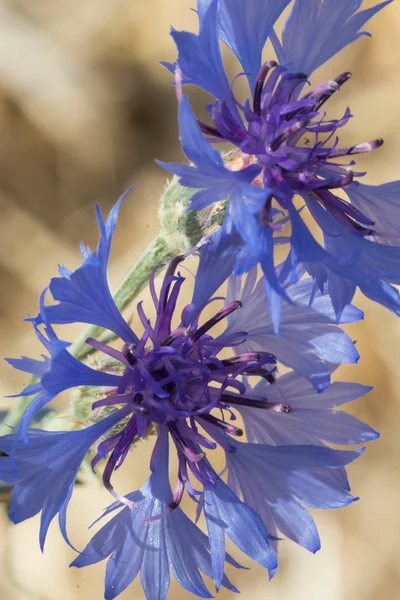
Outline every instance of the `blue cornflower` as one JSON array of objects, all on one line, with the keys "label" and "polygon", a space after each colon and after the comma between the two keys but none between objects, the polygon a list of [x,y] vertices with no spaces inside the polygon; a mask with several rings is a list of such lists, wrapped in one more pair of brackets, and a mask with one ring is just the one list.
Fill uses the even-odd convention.
[{"label": "blue cornflower", "polygon": [[[197,210],[228,199],[225,222],[214,243],[220,250],[212,277],[207,273],[209,290],[215,291],[226,277],[227,266],[222,249],[227,249],[236,274],[246,272],[255,264],[261,264],[276,331],[279,326],[279,307],[282,297],[289,301],[284,285],[285,280],[296,281],[298,264],[308,271],[315,283],[309,301],[317,289],[330,294],[337,317],[352,300],[357,287],[370,298],[400,315],[400,295],[391,284],[400,284],[399,182],[376,186],[367,186],[354,179],[364,174],[352,171],[353,161],[346,163],[346,158],[380,148],[383,142],[382,138],[346,147],[340,146],[338,134],[352,116],[348,108],[340,119],[327,119],[323,106],[352,76],[346,72],[309,90],[308,78],[317,68],[347,45],[366,33],[361,29],[367,21],[388,4],[390,0],[359,12],[363,0],[294,0],[280,42],[273,28],[275,22],[291,0],[198,0],[199,35],[171,30],[178,50],[177,64],[163,63],[175,74],[178,87],[180,136],[184,153],[192,164],[159,163],[178,176],[182,185],[196,190],[190,208]],[[235,96],[224,69],[220,47],[220,39],[229,47],[241,64],[249,85],[251,100],[240,103]],[[207,107],[212,124],[197,122],[186,96],[181,95],[181,83],[197,85],[216,98]],[[323,233],[323,246],[311,234],[294,202],[297,195]],[[290,243],[287,259],[280,274],[275,273],[274,244]],[[262,50],[268,38],[272,41],[278,60],[261,63]],[[235,149],[224,157],[211,144],[229,141]],[[290,239],[278,236],[287,220],[291,223]],[[214,251],[212,245],[203,247],[202,254]],[[336,192],[344,190],[349,200],[342,199]]]},{"label": "blue cornflower", "polygon": [[[347,423],[348,439],[338,431],[326,438],[316,410],[310,412],[309,430],[301,436],[293,430],[297,397],[285,397],[286,379],[277,377],[278,360],[306,378],[299,386],[311,399],[328,385],[332,368],[342,362],[355,362],[359,357],[350,338],[335,325],[333,310],[328,297],[317,294],[312,309],[303,301],[313,283],[306,279],[286,287],[286,292],[295,302],[282,312],[282,338],[274,337],[262,283],[258,282],[255,268],[245,279],[231,278],[225,304],[207,321],[202,317],[205,306],[222,298],[206,298],[196,279],[193,300],[172,324],[184,278],[177,270],[184,257],[180,255],[170,262],[158,294],[153,275],[149,286],[157,316],[151,322],[140,302],[136,311],[144,333],[135,333],[116,307],[107,283],[107,266],[121,199],[105,221],[97,208],[100,241],[94,253],[82,246],[83,264],[73,272],[60,266],[60,276],[52,279],[48,288],[56,304],[46,304],[46,290],[41,294],[39,315],[30,320],[48,355],[41,360],[26,358],[8,360],[13,366],[38,378],[23,393],[35,395],[15,433],[0,437],[0,479],[13,484],[10,518],[17,523],[41,512],[40,543],[43,547],[50,522],[58,515],[61,531],[67,542],[66,513],[79,467],[89,451],[93,468],[104,458],[103,484],[117,500],[104,514],[117,513],[99,530],[72,565],[79,567],[108,558],[105,597],[109,600],[120,594],[139,573],[147,600],[165,600],[171,575],[187,590],[201,597],[210,597],[201,574],[212,577],[217,591],[221,585],[235,591],[224,572],[225,563],[241,568],[226,551],[225,533],[238,548],[269,571],[271,577],[277,569],[278,531],[315,552],[319,544],[315,524],[304,507],[337,508],[356,500],[350,493],[344,467],[364,450],[341,451],[326,447],[323,443],[359,443],[378,437],[371,428],[349,417]],[[79,386],[93,386],[93,406],[86,423],[76,420],[76,431],[49,432],[28,428],[33,417],[60,392]],[[111,483],[113,471],[121,466],[134,442],[153,433],[156,437],[150,464],[151,478],[137,491],[122,497]],[[118,339],[114,346],[88,337],[87,341],[97,352],[97,369],[80,362],[69,353],[68,342],[60,340],[52,326],[75,322],[94,324],[112,331]],[[280,412],[282,434],[291,440],[277,445],[275,439],[252,443],[252,419],[266,420],[265,430],[267,437]],[[208,535],[201,532],[180,507],[185,491],[194,500],[198,518],[204,512]],[[338,423],[329,387],[318,403],[327,422]],[[213,450],[222,449],[226,456],[227,482],[212,464]],[[171,489],[169,477],[169,447],[173,447],[177,458],[175,486]],[[350,305],[342,314],[343,323],[359,319],[362,313]],[[336,395],[338,405],[352,394],[351,384],[341,384]],[[250,443],[238,442],[245,432],[236,421],[237,410],[243,417]],[[224,320],[228,323],[223,334],[212,336],[213,327]],[[357,386],[354,398],[367,391]]]}]

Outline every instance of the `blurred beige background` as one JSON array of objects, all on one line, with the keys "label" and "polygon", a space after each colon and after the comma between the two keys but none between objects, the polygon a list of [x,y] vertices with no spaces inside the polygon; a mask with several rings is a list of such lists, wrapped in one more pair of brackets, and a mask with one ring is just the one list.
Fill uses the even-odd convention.
[{"label": "blurred beige background", "polygon": [[[137,187],[125,202],[113,250],[110,277],[114,286],[157,231],[156,206],[166,176],[152,161],[156,157],[171,161],[181,157],[177,138],[175,98],[169,75],[157,64],[157,60],[174,60],[175,50],[167,32],[171,23],[178,28],[195,27],[194,0],[0,0],[0,322],[3,357],[40,352],[28,324],[22,322],[26,310],[35,313],[38,295],[61,262],[72,268],[79,264],[78,244],[82,238],[93,247],[97,241],[93,202],[99,201],[105,214],[119,196],[133,182]],[[359,366],[340,369],[339,377],[374,385],[376,390],[351,410],[381,432],[382,436],[350,470],[353,492],[362,499],[343,511],[315,514],[324,547],[315,557],[286,541],[281,544],[281,569],[271,583],[261,568],[230,574],[246,600],[363,600],[400,598],[400,561],[398,541],[400,536],[400,415],[399,320],[359,296],[356,301],[368,313],[364,322],[350,328],[362,354]],[[386,145],[373,156],[362,157],[360,170],[368,169],[367,182],[376,183],[399,178],[400,128],[398,113],[400,86],[400,4],[395,2],[368,25],[374,39],[364,38],[319,70],[314,80],[331,79],[344,70],[352,70],[354,77],[329,105],[333,115],[350,105],[355,116],[342,139],[352,143],[384,136]],[[55,524],[51,528],[44,556],[38,550],[38,519],[15,527],[7,522],[4,504],[0,506],[0,600],[97,600],[103,597],[104,563],[82,571],[67,569],[74,553],[65,546]],[[71,538],[80,549],[90,537],[86,528],[111,499],[96,483],[88,487],[78,487],[69,512]],[[119,480],[124,492],[139,488],[147,474],[146,466],[151,447],[142,445]],[[16,393],[26,379],[3,363],[0,367],[1,395]],[[119,597],[124,600],[143,599],[138,581]],[[192,597],[173,583],[170,592],[170,600]],[[223,600],[235,597],[224,590],[218,597]],[[193,104],[200,107],[203,99],[193,94]]]}]

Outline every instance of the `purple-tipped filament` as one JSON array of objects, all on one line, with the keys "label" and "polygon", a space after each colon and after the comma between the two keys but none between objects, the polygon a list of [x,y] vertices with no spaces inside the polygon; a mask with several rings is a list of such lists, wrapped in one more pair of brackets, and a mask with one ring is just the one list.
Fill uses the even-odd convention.
[{"label": "purple-tipped filament", "polygon": [[[303,95],[299,93],[307,82],[307,75],[303,73],[292,73],[274,61],[269,61],[262,66],[256,82],[252,103],[248,100],[242,105],[236,102],[243,116],[233,116],[225,103],[215,102],[207,107],[214,126],[199,123],[203,132],[212,136],[212,141],[229,141],[239,149],[232,154],[231,168],[235,170],[253,163],[260,165],[261,173],[253,183],[268,189],[284,210],[295,193],[301,195],[307,200],[311,196],[345,227],[358,235],[370,235],[374,233],[372,221],[349,203],[335,196],[330,190],[344,188],[352,183],[354,177],[364,175],[352,172],[353,161],[346,164],[336,162],[341,158],[372,151],[384,144],[381,138],[371,141],[341,148],[337,132],[347,124],[352,115],[348,108],[340,119],[328,119],[322,107],[351,77],[350,72],[343,73],[335,79],[318,85]],[[268,226],[270,222],[271,198],[260,215],[263,225]]]},{"label": "purple-tipped filament", "polygon": [[237,301],[229,303],[199,326],[199,316],[192,317],[193,313],[188,306],[182,312],[179,327],[173,328],[172,323],[179,294],[184,278],[175,272],[182,256],[170,262],[158,297],[155,291],[154,274],[150,287],[157,312],[154,324],[150,322],[139,303],[138,314],[144,328],[143,336],[137,345],[124,345],[120,351],[94,339],[86,340],[99,351],[114,358],[123,374],[122,382],[118,388],[110,390],[93,404],[93,408],[129,406],[130,416],[122,430],[100,443],[94,463],[109,454],[103,477],[104,484],[111,493],[133,509],[132,503],[116,493],[111,484],[111,476],[124,460],[133,442],[155,427],[157,434],[151,465],[153,464],[166,436],[170,437],[176,449],[179,467],[173,499],[169,511],[179,505],[185,489],[193,498],[198,493],[189,482],[189,477],[196,479],[202,484],[216,484],[218,476],[206,458],[207,452],[221,445],[229,451],[229,439],[226,435],[241,437],[244,431],[235,422],[234,408],[241,405],[281,412],[291,412],[287,405],[270,403],[267,399],[248,395],[241,376],[262,378],[274,384],[276,365],[276,358],[267,352],[248,352],[226,358],[219,358],[225,344],[212,337],[211,332],[214,326],[243,305]]}]

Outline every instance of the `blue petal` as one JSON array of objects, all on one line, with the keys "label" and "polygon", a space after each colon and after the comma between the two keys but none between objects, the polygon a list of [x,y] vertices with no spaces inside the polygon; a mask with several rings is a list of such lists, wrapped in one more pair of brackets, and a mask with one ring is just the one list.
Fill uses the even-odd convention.
[{"label": "blue petal", "polygon": [[[313,294],[313,281],[309,278],[301,280],[287,288],[291,298],[296,307],[292,317],[299,318],[300,307],[303,307],[303,316],[304,322],[317,324],[324,323],[333,323],[337,322],[336,315],[330,296],[327,294],[321,294],[318,290],[315,294],[310,307],[310,298]],[[360,309],[352,305],[347,305],[341,314],[340,324],[353,323],[364,318],[364,314]],[[291,309],[289,305],[286,311],[287,319]]]},{"label": "blue petal", "polygon": [[[400,282],[400,248],[376,243],[350,232],[342,226],[310,197],[307,204],[313,217],[324,232],[325,250],[321,247],[313,237],[303,221],[294,209],[291,213],[292,232],[291,243],[291,251],[294,262],[302,263],[311,275],[316,278],[318,285],[324,287],[328,281],[328,288],[331,292],[335,287],[342,286],[333,298],[339,321],[345,305],[340,303],[349,302],[357,286],[368,297],[386,307],[397,314],[400,314],[400,297],[398,292],[389,282],[396,284]],[[336,275],[329,285],[330,274]]]},{"label": "blue petal", "polygon": [[224,539],[225,533],[237,547],[261,565],[270,570],[276,569],[277,563],[276,555],[269,543],[268,532],[258,515],[248,506],[239,500],[232,490],[220,479],[215,488],[207,487],[204,492],[204,510],[210,542],[213,566],[213,574],[217,590],[221,579],[221,562],[225,554],[225,543]]},{"label": "blue petal", "polygon": [[96,252],[89,254],[80,267],[70,274],[51,279],[50,290],[55,300],[60,302],[56,305],[46,306],[44,310],[45,318],[49,323],[63,324],[76,322],[96,325],[110,330],[127,343],[138,343],[138,339],[122,316],[113,299],[107,281],[107,267],[113,234],[115,229],[119,209],[123,199],[130,190],[127,190],[110,212],[106,222],[104,222],[98,206],[96,208],[100,237]]},{"label": "blue petal", "polygon": [[309,341],[309,344],[318,355],[326,362],[334,364],[353,364],[359,361],[360,355],[351,338],[338,327],[332,327],[328,328],[323,325],[310,328],[307,336],[302,336],[302,332],[298,330],[298,336],[291,332],[291,339],[295,342],[297,337],[297,341],[304,342]]},{"label": "blue petal", "polygon": [[355,500],[348,492],[346,478],[331,476],[337,469],[340,473],[344,465],[358,457],[359,452],[342,452],[316,446],[270,446],[232,441],[235,452],[227,453],[228,483],[243,494],[244,501],[257,511],[271,530],[278,529],[288,537],[313,552],[319,550],[319,538],[314,522],[301,504],[317,508],[338,508]]},{"label": "blue petal", "polygon": [[178,56],[177,63],[183,74],[185,83],[194,83],[228,106],[231,112],[236,118],[240,119],[225,71],[220,50],[217,27],[218,0],[211,0],[206,10],[202,14],[199,36],[183,31],[179,32],[173,29],[171,33],[178,50]]},{"label": "blue petal", "polygon": [[329,477],[329,471],[327,471],[328,478],[309,472],[296,473],[292,484],[294,493],[297,497],[301,498],[305,505],[311,508],[328,510],[332,509],[343,508],[358,500],[358,497],[352,496],[347,489],[341,487]]},{"label": "blue petal", "polygon": [[257,444],[252,448],[253,454],[256,453],[267,462],[269,462],[271,468],[282,470],[282,476],[288,472],[299,472],[303,470],[307,471],[311,469],[338,468],[349,464],[358,458],[365,450],[365,448],[354,450],[334,450],[327,447],[310,445],[292,446],[264,447],[260,451]]},{"label": "blue petal", "polygon": [[181,136],[182,149],[189,160],[199,167],[209,168],[215,165],[216,172],[225,171],[224,164],[221,154],[209,143],[202,133],[195,117],[189,103],[188,97],[184,95],[179,103],[178,109],[179,115],[179,124]]},{"label": "blue petal", "polygon": [[324,232],[325,246],[329,253],[336,258],[333,265],[329,264],[329,268],[335,268],[336,272],[353,273],[353,278],[361,270],[363,274],[385,279],[400,284],[400,249],[396,247],[383,245],[352,233],[341,225],[322,208],[314,203],[310,207],[313,215]]},{"label": "blue petal", "polygon": [[[320,207],[313,204],[311,208],[313,215],[324,232],[325,247],[334,258],[334,262],[327,265],[330,271],[343,278],[352,281],[366,296],[388,308],[397,314],[400,314],[400,297],[398,291],[388,283],[400,283],[400,247],[386,246],[353,234],[342,226],[325,211]],[[333,286],[337,279],[330,285]]]},{"label": "blue petal", "polygon": [[367,425],[351,415],[343,411],[329,413],[328,411],[315,409],[309,422],[305,418],[299,427],[302,431],[306,432],[310,431],[312,434],[319,430],[319,436],[327,442],[343,445],[348,444],[358,444],[367,442],[378,438],[379,434]]},{"label": "blue petal", "polygon": [[358,182],[352,184],[346,188],[346,192],[350,199],[352,204],[354,205],[375,223],[374,228],[380,235],[375,238],[380,242],[390,245],[400,245],[400,181],[396,181],[376,186],[369,185],[365,185]]},{"label": "blue petal", "polygon": [[[210,563],[210,558],[208,552],[208,541],[206,536],[196,527],[191,522],[182,511],[174,510],[165,521],[166,533],[166,541],[167,551],[173,576],[180,585],[189,592],[203,598],[210,598],[212,597],[205,585],[200,573],[199,568],[203,570],[200,565],[200,561],[196,560],[194,549],[199,548],[201,553],[202,549],[207,563]],[[190,530],[192,541],[191,548],[192,552],[188,551],[188,533]]]},{"label": "blue petal", "polygon": [[249,395],[254,394],[258,397],[267,397],[268,401],[279,406],[284,405],[290,407],[290,412],[279,412],[279,410],[260,411],[249,407],[239,407],[245,424],[247,436],[249,441],[276,445],[317,444],[328,442],[340,445],[349,444],[358,444],[377,439],[380,435],[367,425],[354,417],[336,409],[340,405],[354,400],[366,394],[371,388],[352,383],[333,382],[322,394],[318,394],[311,384],[306,379],[293,372],[278,378],[276,385],[270,385],[262,381],[252,389],[249,388]]},{"label": "blue petal", "polygon": [[15,439],[21,439],[24,444],[28,444],[27,430],[31,422],[42,409],[53,400],[56,394],[51,394],[44,391],[37,395],[29,404],[25,410],[21,418],[16,431]]},{"label": "blue petal", "polygon": [[[211,572],[211,561],[207,536],[199,530],[179,508],[160,518],[167,510],[172,498],[168,475],[168,446],[166,442],[157,456],[154,472],[139,491],[127,496],[139,506],[135,511],[126,506],[97,532],[81,554],[73,561],[72,566],[81,567],[98,562],[110,556],[107,564],[105,600],[112,600],[122,592],[135,578],[140,571],[141,583],[147,598],[153,600],[165,600],[169,588],[170,568],[174,577],[183,588],[203,598],[211,597],[204,583],[201,572],[208,576]],[[122,506],[123,504],[115,503],[107,509],[103,516]],[[230,588],[229,580],[223,574],[222,583]],[[224,552],[222,563],[230,558]],[[160,517],[148,522],[147,518]]]},{"label": "blue petal", "polygon": [[331,271],[328,276],[328,283],[327,290],[339,322],[343,322],[343,313],[348,309],[356,291],[357,286],[354,282],[339,275]]},{"label": "blue petal", "polygon": [[11,358],[7,358],[5,359],[12,367],[24,372],[30,373],[32,375],[36,378],[40,378],[49,367],[49,360],[46,356],[43,361],[38,360],[23,356],[19,359]]},{"label": "blue petal", "polygon": [[141,584],[146,598],[153,600],[165,600],[167,595],[170,583],[170,576],[168,560],[165,544],[165,524],[163,520],[160,522],[151,522],[148,526],[147,537],[142,562],[140,577]]},{"label": "blue petal", "polygon": [[[291,0],[219,0],[219,11],[218,28],[220,37],[232,50],[240,62],[244,71],[248,77],[251,90],[253,90],[257,76],[261,67],[262,51],[275,22]],[[210,4],[210,0],[198,0],[198,7],[200,18],[204,15],[206,10]]]},{"label": "blue petal", "polygon": [[[209,551],[210,547],[208,539],[203,533],[202,535],[207,541],[206,547],[200,544],[192,546],[193,553],[201,571],[208,577],[211,579],[213,578],[213,574],[211,560]],[[239,593],[239,591],[236,587],[232,585],[225,573],[221,583],[222,586],[235,593]],[[242,568],[228,553],[226,556],[226,562],[236,568]]]},{"label": "blue petal", "polygon": [[[264,283],[268,298],[271,302],[273,299],[273,292],[290,303],[291,301],[287,295],[277,276],[274,261],[274,249],[273,232],[271,228],[261,226],[259,218],[248,209],[247,203],[243,201],[243,194],[237,193],[231,195],[229,213],[237,230],[245,243],[244,248],[238,256],[235,267],[235,274],[240,274],[250,269],[255,263],[260,262],[265,278]],[[274,326],[276,332],[280,323],[275,318]]]},{"label": "blue petal", "polygon": [[118,386],[121,380],[120,376],[98,371],[89,367],[72,356],[66,348],[69,344],[59,339],[47,319],[44,307],[44,299],[46,291],[45,289],[40,296],[40,314],[42,318],[38,320],[43,322],[44,333],[34,319],[32,323],[38,338],[50,354],[50,357],[45,357],[43,362],[27,358],[19,359],[7,359],[11,365],[21,370],[30,372],[35,376],[41,376],[40,382],[27,386],[20,395],[38,395],[28,405],[19,423],[16,438],[21,438],[27,443],[26,431],[33,418],[59,393],[71,388],[83,385],[104,386]]},{"label": "blue petal", "polygon": [[[56,514],[65,510],[70,499],[73,487],[80,465],[92,445],[127,414],[127,409],[122,409],[84,430],[69,432],[49,432],[33,430],[29,431],[30,445],[26,447],[16,439],[14,435],[0,438],[0,448],[4,451],[16,443],[15,458],[8,457],[0,457],[0,478],[15,484],[11,497],[9,517],[16,524],[33,516],[41,511],[40,546],[43,548],[48,528]],[[11,464],[15,460],[15,467]]]},{"label": "blue petal", "polygon": [[278,529],[288,538],[302,546],[313,553],[317,552],[321,548],[321,544],[317,528],[313,519],[306,509],[303,508],[299,503],[292,499],[280,499],[276,504],[274,512],[274,518]]},{"label": "blue petal", "polygon": [[191,202],[190,209],[200,210],[211,204],[225,199],[233,194],[240,197],[242,203],[253,213],[260,209],[268,195],[269,190],[262,190],[250,184],[260,171],[260,167],[252,165],[238,172],[229,171],[225,166],[221,154],[212,147],[201,131],[189,103],[187,96],[183,96],[179,104],[179,115],[180,137],[183,149],[187,157],[195,166],[190,166],[173,163],[165,163],[157,161],[162,167],[178,176],[181,184],[186,187],[198,189],[206,189],[208,193],[198,193],[194,195]]},{"label": "blue petal", "polygon": [[50,368],[42,377],[41,383],[44,390],[54,395],[71,388],[84,385],[97,386],[118,386],[121,380],[121,376],[95,370],[74,358],[67,350],[63,350],[52,359]]},{"label": "blue petal", "polygon": [[[42,331],[37,322],[43,323],[43,319],[28,319],[31,323],[38,339],[51,356],[43,356],[43,361],[38,360],[25,357],[19,359],[11,358],[4,359],[13,367],[24,372],[30,373],[34,377],[40,379],[51,367],[51,357],[56,356],[64,351],[70,344],[59,339],[54,330],[49,323],[44,323],[44,331]],[[40,384],[32,384],[25,387],[22,395],[32,395],[43,390]],[[40,311],[43,312],[44,308],[44,301],[47,288],[41,292],[40,299]]]},{"label": "blue petal", "polygon": [[279,377],[279,389],[264,382],[260,382],[255,388],[262,394],[268,388],[269,392],[267,397],[273,402],[281,402],[283,393],[289,404],[298,409],[305,408],[303,409],[323,408],[328,410],[332,410],[363,397],[374,388],[353,382],[343,382],[335,381],[325,390],[323,394],[318,394],[313,387],[306,379],[295,372],[291,372]]},{"label": "blue petal", "polygon": [[192,302],[197,309],[201,309],[205,304],[232,273],[237,253],[242,244],[239,235],[233,232],[229,235],[226,221],[221,228],[201,247],[199,264],[195,280]]},{"label": "blue petal", "polygon": [[304,72],[309,75],[329,59],[349,44],[355,41],[365,34],[361,29],[370,18],[393,1],[389,0],[368,9],[358,12],[363,0],[296,0],[284,27],[282,35],[282,46],[275,43],[275,49],[280,63],[287,65],[294,72]]},{"label": "blue petal", "polygon": [[[164,528],[161,520],[156,520],[153,524],[147,525],[143,522],[147,518],[165,511],[168,502],[153,495],[154,484],[157,489],[161,486],[157,481],[157,475],[153,474],[137,494],[128,495],[138,504],[138,509],[133,511],[128,507],[124,508],[98,531],[83,551],[73,562],[71,566],[82,567],[102,560],[111,554],[107,564],[105,598],[111,600],[120,594],[135,578],[141,569],[145,568],[144,584],[147,588],[149,584],[147,576],[149,565],[149,554],[151,554],[150,561],[154,561],[160,568],[161,564],[158,558],[160,552],[165,554]],[[169,582],[165,578],[165,571],[163,570],[166,589],[162,586],[165,597]],[[161,484],[166,482],[165,473],[160,470]],[[173,497],[168,486],[161,495],[165,494]],[[147,537],[152,526],[152,537]]]},{"label": "blue petal", "polygon": [[[129,523],[127,511],[131,509],[126,508],[112,520],[119,520],[118,537],[114,536],[109,540],[114,549],[113,553],[107,563],[105,585],[105,592],[104,596],[105,600],[112,600],[128,587],[136,577],[140,569],[142,564],[145,546],[147,539],[147,529],[143,523],[141,527],[136,526],[134,527]],[[70,565],[80,567],[89,564],[85,559],[85,554],[88,550],[88,546],[83,552],[83,562],[79,557]],[[100,546],[102,539],[106,540],[106,531],[104,527],[99,533],[102,532],[102,537],[99,536],[95,543]]]},{"label": "blue petal", "polygon": [[[237,341],[246,339],[235,348],[236,353],[265,350],[275,355],[280,362],[296,370],[311,381],[318,390],[324,389],[330,382],[331,367],[329,363],[354,363],[359,359],[359,355],[350,337],[340,328],[334,325],[335,317],[332,306],[324,297],[317,294],[313,306],[309,307],[309,300],[313,287],[312,279],[302,280],[293,285],[285,284],[286,292],[292,303],[283,302],[281,310],[279,337],[275,335],[275,324],[268,309],[263,279],[257,280],[257,271],[255,267],[243,282],[241,278],[230,277],[226,303],[239,299],[242,303],[242,308],[228,317],[228,326],[225,332],[219,337],[219,341],[237,336]],[[345,316],[350,320],[361,315],[356,311],[349,310]]]},{"label": "blue petal", "polygon": [[60,393],[66,390],[83,385],[88,385],[110,387],[117,387],[121,380],[121,376],[92,369],[72,356],[67,350],[63,349],[57,355],[52,358],[48,369],[43,375],[40,383],[41,393],[30,402],[20,420],[17,431],[17,435],[27,442],[26,433],[27,428],[36,415]]},{"label": "blue petal", "polygon": [[226,524],[220,517],[217,507],[214,502],[213,495],[210,500],[210,496],[206,490],[205,495],[205,504],[204,509],[210,543],[212,567],[212,574],[217,593],[219,591],[223,575],[224,563],[224,559],[226,552],[225,532]]}]

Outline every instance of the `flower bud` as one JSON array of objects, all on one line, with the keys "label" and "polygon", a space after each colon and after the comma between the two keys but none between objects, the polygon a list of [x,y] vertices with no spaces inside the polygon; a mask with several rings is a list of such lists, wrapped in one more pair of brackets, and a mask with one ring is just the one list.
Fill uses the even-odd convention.
[{"label": "flower bud", "polygon": [[189,250],[199,243],[202,238],[210,236],[215,230],[219,228],[223,222],[225,215],[226,200],[199,211],[189,209],[192,198],[198,190],[189,189],[180,185],[178,176],[174,176],[167,185],[160,199],[159,216],[161,230],[167,238],[169,244],[171,244],[172,255],[176,255]]}]

